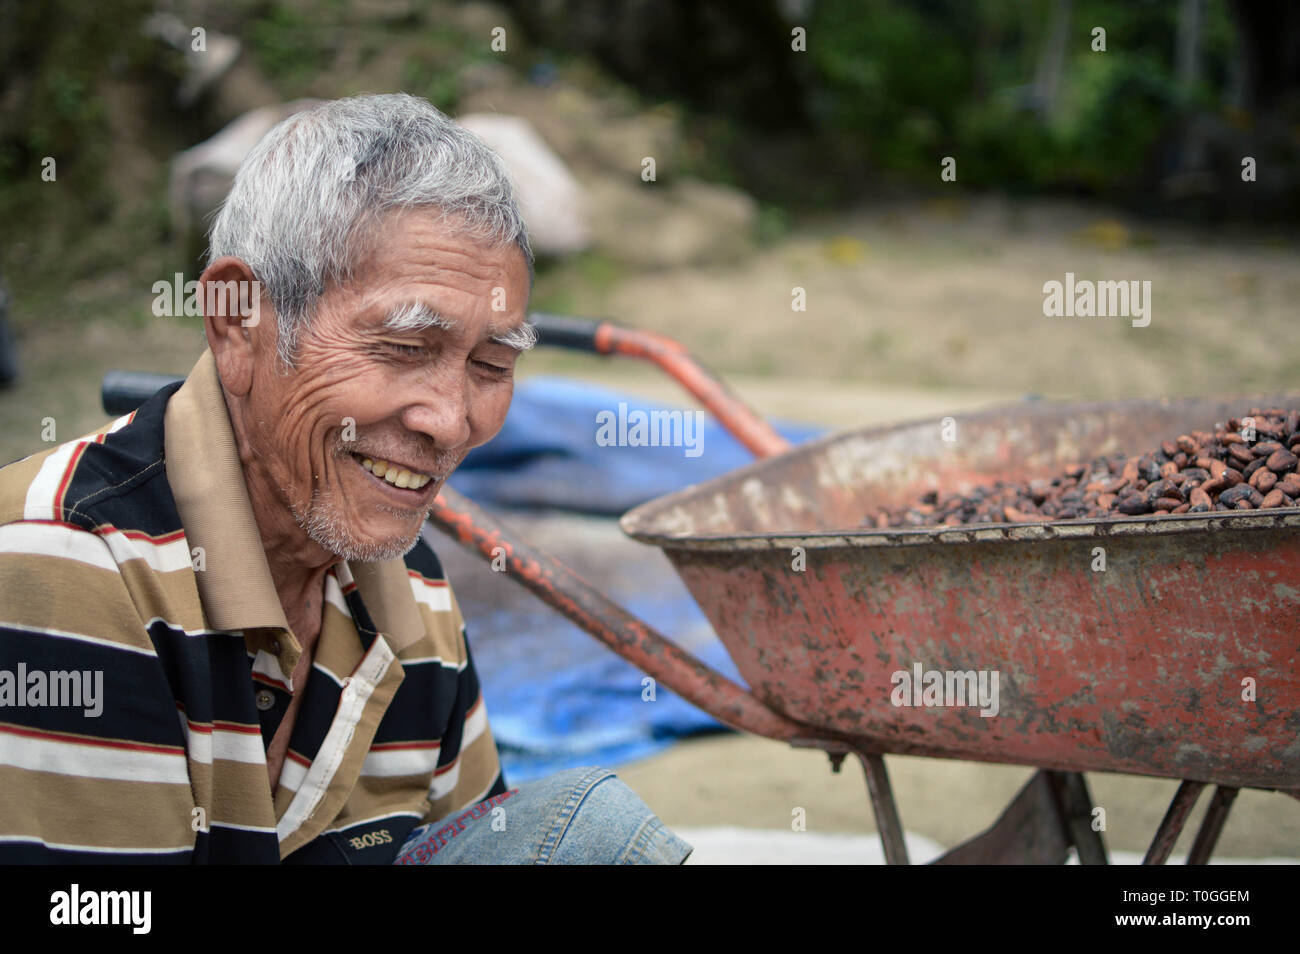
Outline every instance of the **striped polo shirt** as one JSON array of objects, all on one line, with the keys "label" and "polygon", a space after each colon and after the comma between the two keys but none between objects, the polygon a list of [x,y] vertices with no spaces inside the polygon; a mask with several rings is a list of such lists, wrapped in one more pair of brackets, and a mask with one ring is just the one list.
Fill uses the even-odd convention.
[{"label": "striped polo shirt", "polygon": [[[185,382],[163,389],[138,409],[91,434],[0,469],[0,862],[297,863],[390,863],[410,830],[506,791],[458,606],[433,551],[423,538],[402,560],[338,564],[327,573],[321,632],[304,688],[290,684],[301,649],[285,621],[256,526],[213,356],[206,351]],[[274,798],[265,754],[296,688],[304,693]]]}]

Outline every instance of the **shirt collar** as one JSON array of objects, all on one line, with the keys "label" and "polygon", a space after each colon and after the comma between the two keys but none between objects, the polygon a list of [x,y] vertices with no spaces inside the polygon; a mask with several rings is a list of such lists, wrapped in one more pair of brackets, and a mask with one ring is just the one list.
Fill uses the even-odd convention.
[{"label": "shirt collar", "polygon": [[213,628],[224,630],[267,628],[289,629],[275,589],[250,502],[214,358],[210,350],[205,350],[181,388],[169,399],[164,420],[164,442],[167,476],[190,547],[202,547],[204,569],[195,575],[206,619]]},{"label": "shirt collar", "polygon": [[[248,494],[226,403],[212,352],[206,348],[183,385],[169,400],[164,419],[164,440],[167,476],[190,547],[203,547],[205,569],[195,575],[204,613],[211,627],[222,630],[279,629],[290,632],[272,579]],[[347,563],[361,598],[376,627],[396,653],[423,637],[424,629],[404,560],[399,559],[370,563]]]}]

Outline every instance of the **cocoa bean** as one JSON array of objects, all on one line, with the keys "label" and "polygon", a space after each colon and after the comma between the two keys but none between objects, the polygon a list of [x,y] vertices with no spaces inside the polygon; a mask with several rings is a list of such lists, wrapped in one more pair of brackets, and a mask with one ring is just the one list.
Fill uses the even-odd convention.
[{"label": "cocoa bean", "polygon": [[1277,476],[1273,472],[1266,468],[1259,468],[1251,477],[1249,483],[1262,493],[1267,494],[1273,489],[1278,480]]},{"label": "cocoa bean", "polygon": [[1297,464],[1300,460],[1295,453],[1283,449],[1279,449],[1271,454],[1265,461],[1267,467],[1276,473],[1281,473],[1295,469]]},{"label": "cocoa bean", "polygon": [[1152,506],[1144,494],[1132,494],[1119,500],[1116,507],[1120,512],[1129,515],[1137,515],[1149,512]]},{"label": "cocoa bean", "polygon": [[1200,489],[1204,490],[1208,494],[1213,495],[1229,486],[1231,486],[1226,478],[1221,477],[1204,482],[1200,485]]},{"label": "cocoa bean", "polygon": [[1253,489],[1246,484],[1240,484],[1224,491],[1219,495],[1218,502],[1223,504],[1234,505],[1240,500],[1248,498]]},{"label": "cocoa bean", "polygon": [[1167,495],[1173,488],[1173,484],[1166,479],[1161,479],[1147,486],[1145,492],[1148,499],[1153,501],[1157,498]]},{"label": "cocoa bean", "polygon": [[[1190,513],[1199,514],[1295,506],[1300,497],[1300,409],[1251,409],[1244,415],[1216,425],[1213,430],[1195,430],[1161,442],[1155,450],[1135,456],[1115,455],[1070,463],[1054,476],[1016,484],[1003,478],[960,495],[929,488],[913,504],[872,514],[865,522],[881,528],[994,523],[1036,523],[1049,520],[1094,519],[1120,514],[1161,516]],[[1250,416],[1255,429],[1250,445],[1242,438],[1241,421]]]}]

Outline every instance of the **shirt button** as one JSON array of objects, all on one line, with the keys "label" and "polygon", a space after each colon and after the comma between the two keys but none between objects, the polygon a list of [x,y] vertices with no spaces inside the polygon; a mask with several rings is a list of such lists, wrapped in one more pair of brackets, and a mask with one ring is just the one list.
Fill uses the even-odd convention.
[{"label": "shirt button", "polygon": [[279,656],[281,650],[281,646],[279,640],[272,638],[268,645],[268,651],[273,655]]},{"label": "shirt button", "polygon": [[276,702],[273,693],[265,688],[257,692],[255,696],[255,702],[256,708],[260,711],[266,711],[272,708]]}]

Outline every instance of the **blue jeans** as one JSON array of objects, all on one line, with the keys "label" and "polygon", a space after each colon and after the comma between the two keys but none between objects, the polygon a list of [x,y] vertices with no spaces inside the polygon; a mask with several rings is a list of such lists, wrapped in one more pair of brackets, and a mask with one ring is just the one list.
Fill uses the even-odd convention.
[{"label": "blue jeans", "polygon": [[578,768],[561,772],[490,798],[456,814],[415,829],[398,853],[396,864],[682,864],[694,849],[670,831],[640,798],[609,770],[598,768]]}]

